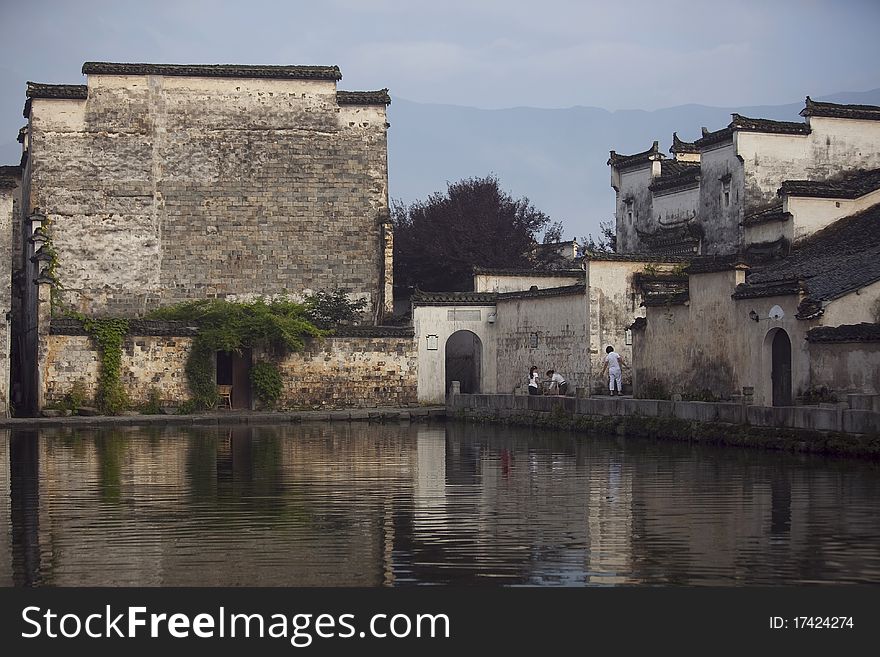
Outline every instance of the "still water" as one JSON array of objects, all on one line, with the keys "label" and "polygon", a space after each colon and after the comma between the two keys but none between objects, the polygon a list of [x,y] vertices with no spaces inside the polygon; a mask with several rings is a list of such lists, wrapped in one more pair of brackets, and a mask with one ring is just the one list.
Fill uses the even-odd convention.
[{"label": "still water", "polygon": [[8,586],[179,586],[388,586],[422,584],[509,585],[741,585],[880,582],[880,466],[875,463],[764,452],[460,424],[307,424],[222,428],[142,428],[0,432],[0,584]]}]

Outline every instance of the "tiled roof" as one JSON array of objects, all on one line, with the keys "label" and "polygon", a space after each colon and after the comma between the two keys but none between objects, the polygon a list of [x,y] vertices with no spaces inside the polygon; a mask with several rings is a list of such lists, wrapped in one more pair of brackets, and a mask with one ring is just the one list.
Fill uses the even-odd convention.
[{"label": "tiled roof", "polygon": [[710,131],[705,127],[701,127],[702,137],[696,140],[694,143],[699,149],[732,139],[733,131],[729,126],[715,131]]},{"label": "tiled roof", "polygon": [[687,221],[673,224],[659,224],[658,228],[651,232],[635,229],[641,240],[650,252],[667,257],[666,254],[675,255],[687,255],[696,254],[703,235],[703,228],[698,224]]},{"label": "tiled roof", "polygon": [[61,85],[37,83],[29,81],[27,82],[26,97],[27,99],[24,106],[23,115],[26,119],[30,115],[31,103],[32,99],[36,98],[43,99],[74,99],[83,100],[87,98],[88,89],[86,85]]},{"label": "tiled roof", "polygon": [[816,327],[809,330],[806,335],[807,341],[813,343],[867,342],[880,342],[880,323],[868,323],[864,322],[859,324],[843,325],[835,327],[825,326]]},{"label": "tiled roof", "polygon": [[412,337],[415,329],[411,326],[342,326],[335,329],[329,337],[352,337],[371,338],[394,337]]},{"label": "tiled roof", "polygon": [[684,256],[678,256],[674,255],[670,256],[660,255],[645,253],[634,253],[620,254],[612,252],[588,252],[585,259],[589,261],[609,261],[632,262],[649,262],[668,263],[688,262],[691,258]]},{"label": "tiled roof", "polygon": [[811,130],[807,124],[802,122],[788,122],[746,117],[736,113],[732,113],[732,122],[727,126],[735,130],[779,134],[796,134],[805,135],[810,134]]},{"label": "tiled roof", "polygon": [[673,143],[669,150],[672,153],[699,153],[699,149],[694,142],[686,142],[677,137],[677,133],[673,132]]},{"label": "tiled roof", "polygon": [[493,292],[428,292],[417,290],[412,295],[411,300],[414,305],[447,305],[451,304],[460,305],[493,305],[497,298],[498,294]]},{"label": "tiled roof", "polygon": [[584,294],[586,288],[584,284],[576,284],[574,285],[564,286],[549,288],[537,288],[524,291],[516,291],[500,293],[497,294],[497,300],[501,301],[515,299],[545,297],[555,296],[578,295]]},{"label": "tiled roof", "polygon": [[653,179],[649,187],[654,193],[676,190],[684,188],[696,186],[699,184],[701,168],[699,162],[686,162],[671,160],[664,160],[661,166],[661,175]]},{"label": "tiled roof", "polygon": [[753,212],[744,218],[742,225],[747,226],[757,225],[777,221],[786,221],[792,218],[791,213],[783,212],[782,201],[773,204],[767,207]]},{"label": "tiled roof", "polygon": [[[193,336],[198,333],[197,327],[188,325],[186,322],[158,320],[133,319],[129,321],[128,335],[139,336],[169,336],[180,337]],[[69,318],[52,318],[50,325],[50,334],[57,335],[88,335],[80,320]]]},{"label": "tiled roof", "polygon": [[679,292],[666,292],[644,295],[641,305],[647,307],[652,307],[672,305],[682,305],[689,301],[689,291],[681,291]]},{"label": "tiled roof", "polygon": [[613,150],[610,151],[610,155],[607,164],[617,168],[622,169],[640,165],[653,160],[663,159],[665,156],[659,152],[659,141],[654,141],[652,147],[645,151],[631,155],[622,155]]},{"label": "tiled roof", "polygon": [[413,294],[412,301],[414,305],[492,305],[499,301],[528,298],[541,298],[546,297],[585,294],[585,284],[575,284],[571,285],[547,288],[539,288],[535,286],[528,290],[499,293],[495,292],[423,292],[419,291]]},{"label": "tiled roof", "polygon": [[475,267],[473,270],[474,274],[479,275],[511,276],[554,277],[573,277],[584,278],[584,271],[581,269],[499,269],[481,268]]},{"label": "tiled roof", "polygon": [[804,291],[804,287],[801,281],[794,279],[786,279],[774,281],[749,283],[738,285],[732,296],[734,299],[755,298],[777,296],[784,296],[798,294]]},{"label": "tiled roof", "polygon": [[340,105],[388,105],[392,102],[386,87],[385,89],[373,91],[337,91],[337,103]]},{"label": "tiled roof", "polygon": [[880,280],[880,204],[876,204],[863,212],[841,219],[796,244],[788,256],[760,265],[756,265],[750,270],[745,283],[737,287],[733,298],[745,298],[751,296],[766,296],[775,290],[780,294],[793,294],[803,291],[808,295],[802,302],[798,317],[803,318],[821,315],[821,305]]},{"label": "tiled roof", "polygon": [[778,134],[806,135],[810,133],[810,128],[806,123],[777,121],[752,118],[733,113],[731,122],[725,128],[712,132],[702,127],[702,137],[694,142],[696,148],[701,148],[730,139],[735,131],[754,132]]},{"label": "tiled roof", "polygon": [[814,101],[807,95],[805,103],[805,107],[800,113],[801,116],[807,117],[812,116],[868,120],[880,120],[880,107],[871,105],[841,104]]},{"label": "tiled roof", "polygon": [[749,268],[742,256],[734,254],[735,255],[718,255],[698,256],[693,258],[686,268],[686,273],[691,274],[710,273],[745,268]]},{"label": "tiled roof", "polygon": [[82,68],[82,74],[123,75],[145,75],[203,77],[264,78],[275,79],[305,79],[340,80],[342,76],[338,66],[288,66],[217,64],[211,65],[199,64],[191,65],[169,64],[92,62],[85,62]]},{"label": "tiled roof", "polygon": [[880,189],[880,168],[871,170],[859,170],[831,179],[823,181],[792,180],[784,181],[778,192],[781,195],[808,197],[854,199]]}]

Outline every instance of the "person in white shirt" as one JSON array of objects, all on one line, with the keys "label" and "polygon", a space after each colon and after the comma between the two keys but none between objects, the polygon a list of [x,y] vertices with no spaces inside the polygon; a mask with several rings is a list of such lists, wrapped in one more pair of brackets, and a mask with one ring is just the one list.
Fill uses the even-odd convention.
[{"label": "person in white shirt", "polygon": [[546,372],[546,376],[550,379],[550,384],[549,388],[552,392],[549,394],[565,395],[567,388],[567,382],[563,376],[551,369]]},{"label": "person in white shirt", "polygon": [[609,384],[610,394],[613,396],[622,394],[622,367],[627,367],[622,357],[614,350],[614,346],[606,346],[606,354],[603,365],[602,376],[607,369],[609,376]]},{"label": "person in white shirt", "polygon": [[530,395],[536,395],[540,394],[540,386],[538,369],[536,366],[532,366],[529,373],[528,390]]}]

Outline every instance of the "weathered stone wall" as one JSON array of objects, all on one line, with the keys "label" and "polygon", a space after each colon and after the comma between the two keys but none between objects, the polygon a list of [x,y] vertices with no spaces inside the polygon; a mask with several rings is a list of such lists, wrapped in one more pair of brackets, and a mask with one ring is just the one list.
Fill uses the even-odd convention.
[{"label": "weathered stone wall", "polygon": [[279,406],[284,408],[321,407],[358,407],[405,406],[417,403],[418,363],[415,344],[412,335],[379,335],[375,337],[333,337],[311,341],[303,352],[291,354],[283,360],[280,367],[285,384]]},{"label": "weathered stone wall", "polygon": [[612,183],[616,192],[616,227],[617,249],[618,253],[635,253],[643,250],[637,230],[650,232],[654,230],[652,201],[653,197],[649,188],[654,176],[660,174],[660,164],[656,162],[646,162],[642,166],[617,172],[612,169]]},{"label": "weathered stone wall", "polygon": [[0,416],[6,415],[10,410],[11,335],[12,301],[12,270],[14,207],[17,185],[15,181],[0,177],[0,255],[0,281],[4,281],[0,286]]},{"label": "weathered stone wall", "polygon": [[[133,405],[143,404],[149,399],[150,391],[154,388],[160,392],[161,399],[175,406],[191,398],[184,369],[192,344],[193,337],[155,336],[128,336],[124,342],[121,368],[121,381]],[[90,337],[82,335],[64,335],[50,334],[49,339],[48,355],[44,367],[43,380],[45,385],[44,398],[46,404],[60,403],[78,381],[83,387],[89,400],[93,400],[97,392],[100,372],[100,355]]]},{"label": "weathered stone wall", "polygon": [[[569,390],[573,395],[576,387],[587,385],[588,358],[585,347],[586,341],[586,300],[582,288],[579,293],[550,296],[539,296],[510,299],[499,299],[497,306],[497,319],[495,325],[495,337],[497,348],[496,391],[511,392],[518,386],[525,392],[531,365],[537,366],[542,380],[547,369],[554,369],[565,377],[569,384]],[[537,333],[537,346],[532,348],[530,340]]]},{"label": "weathered stone wall", "polygon": [[813,388],[817,390],[824,386],[836,396],[838,400],[845,401],[847,393],[880,394],[880,343],[872,342],[856,342],[854,343],[813,343],[809,344],[810,364],[810,378]]},{"label": "weathered stone wall", "polygon": [[695,218],[699,204],[699,184],[686,188],[653,193],[652,201],[653,215],[655,223],[651,230],[656,231],[660,223],[669,224],[681,222]]},{"label": "weathered stone wall", "polygon": [[719,403],[616,398],[580,398],[499,394],[454,394],[447,401],[447,415],[469,420],[569,430],[610,433],[618,435],[721,445],[764,448],[775,450],[880,457],[880,411],[840,407],[828,408],[813,406],[768,408],[740,403]]},{"label": "weathered stone wall", "polygon": [[241,298],[286,293],[294,295],[338,285],[370,299],[369,316],[382,300],[382,278],[386,263],[382,222],[388,213],[385,105],[338,105],[335,81],[181,77],[152,75],[89,75],[88,100],[34,98],[31,107],[29,210],[38,207],[47,214],[58,256],[64,301],[86,313],[138,314],[154,306],[192,298]]},{"label": "weathered stone wall", "polygon": [[[289,355],[280,365],[284,382],[284,391],[279,408],[326,407],[330,408],[404,406],[416,403],[417,375],[418,368],[413,338],[406,330],[394,329],[391,335],[336,337],[310,341],[305,351]],[[192,336],[144,336],[132,335],[125,338],[121,368],[121,380],[134,406],[146,403],[153,388],[158,389],[162,400],[175,406],[191,398],[184,368],[194,341]],[[77,382],[81,382],[89,399],[93,399],[97,391],[100,371],[100,356],[91,339],[84,335],[64,335],[53,332],[48,337],[48,351],[42,379],[45,383],[44,398],[46,404],[61,402]]]},{"label": "weathered stone wall", "polygon": [[732,142],[725,142],[704,150],[701,155],[701,164],[698,219],[703,231],[703,254],[721,254],[734,252],[741,246],[743,233],[741,225],[744,215],[744,172],[743,165]]}]

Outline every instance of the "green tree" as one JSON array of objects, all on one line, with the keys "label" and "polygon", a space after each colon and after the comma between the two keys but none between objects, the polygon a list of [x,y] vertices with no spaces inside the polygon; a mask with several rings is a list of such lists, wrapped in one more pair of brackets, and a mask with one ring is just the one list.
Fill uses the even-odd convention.
[{"label": "green tree", "polygon": [[394,273],[396,284],[404,286],[415,286],[428,291],[472,290],[473,267],[500,268],[531,268],[536,235],[550,220],[548,216],[534,207],[527,198],[514,199],[501,189],[497,178],[490,175],[483,178],[472,178],[449,184],[446,193],[434,193],[425,201],[417,201],[408,207],[399,201],[392,204],[392,219],[395,231],[394,250]]}]

